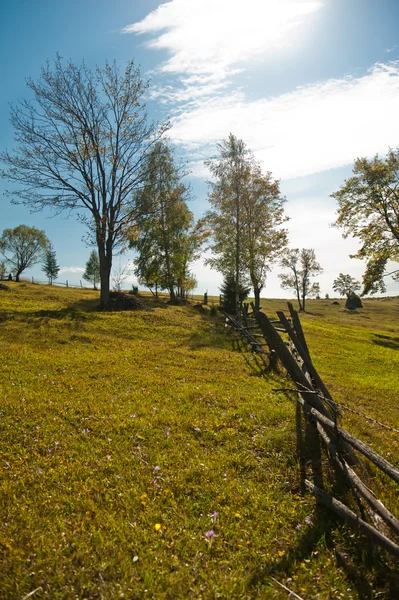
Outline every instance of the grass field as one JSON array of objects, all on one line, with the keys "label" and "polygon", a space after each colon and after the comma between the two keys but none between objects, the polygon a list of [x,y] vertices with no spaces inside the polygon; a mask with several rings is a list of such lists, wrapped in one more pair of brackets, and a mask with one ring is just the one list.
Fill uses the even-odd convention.
[{"label": "grass field", "polygon": [[[0,598],[98,599],[181,598],[288,598],[276,580],[304,598],[397,598],[399,587],[394,562],[382,552],[372,557],[363,538],[315,505],[314,498],[299,493],[295,435],[295,407],[292,399],[272,390],[285,385],[283,378],[261,372],[255,355],[234,349],[222,323],[190,307],[172,307],[146,298],[144,311],[98,313],[98,295],[93,291],[10,283],[10,291],[0,291],[1,412],[0,461]],[[399,302],[395,301],[366,301],[364,310],[352,315],[327,301],[309,302],[309,313],[302,320],[314,361],[335,398],[398,427]],[[346,413],[344,423],[394,462],[399,460],[398,438]],[[398,496],[387,486],[387,504],[399,506]],[[281,301],[264,301],[267,313],[284,306]]]}]

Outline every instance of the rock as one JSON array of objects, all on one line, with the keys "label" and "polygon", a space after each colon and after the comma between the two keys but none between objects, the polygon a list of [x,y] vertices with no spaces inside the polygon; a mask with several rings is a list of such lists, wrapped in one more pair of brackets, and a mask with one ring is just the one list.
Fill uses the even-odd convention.
[{"label": "rock", "polygon": [[11,290],[10,289],[7,285],[0,283],[0,290],[7,291]]},{"label": "rock", "polygon": [[332,304],[335,305],[339,305],[341,304],[337,301],[333,301]]}]

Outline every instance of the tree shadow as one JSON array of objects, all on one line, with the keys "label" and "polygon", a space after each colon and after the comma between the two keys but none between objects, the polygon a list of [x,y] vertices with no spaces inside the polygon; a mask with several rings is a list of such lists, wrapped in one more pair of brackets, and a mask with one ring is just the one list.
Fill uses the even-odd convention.
[{"label": "tree shadow", "polygon": [[399,337],[390,336],[386,335],[378,334],[373,334],[376,339],[372,340],[374,344],[384,347],[394,349],[399,349]]},{"label": "tree shadow", "polygon": [[315,511],[310,525],[303,526],[304,533],[298,541],[280,560],[276,561],[271,558],[269,563],[256,570],[251,577],[250,586],[256,589],[260,584],[269,578],[282,579],[292,576],[297,569],[299,564],[310,559],[318,553],[318,545],[323,544],[335,554],[337,566],[341,568],[352,585],[356,590],[360,599],[371,600],[375,598],[375,584],[371,583],[365,575],[372,570],[377,574],[377,586],[383,588],[384,598],[393,599],[398,598],[399,580],[396,568],[383,560],[383,556],[376,554],[375,549],[370,541],[362,537],[351,543],[352,548],[344,548],[342,540],[337,544],[334,540],[334,534],[336,530],[340,539],[340,521],[323,506],[316,504]]}]

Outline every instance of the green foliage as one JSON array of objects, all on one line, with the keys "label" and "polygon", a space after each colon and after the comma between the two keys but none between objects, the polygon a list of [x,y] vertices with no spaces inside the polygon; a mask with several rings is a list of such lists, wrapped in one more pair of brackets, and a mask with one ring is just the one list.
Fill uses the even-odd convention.
[{"label": "green foliage", "polygon": [[350,297],[351,293],[356,291],[360,289],[360,283],[351,276],[347,274],[340,273],[338,277],[334,281],[332,286],[333,290],[343,296]]},{"label": "green foliage", "polygon": [[57,263],[55,251],[51,243],[46,252],[44,257],[44,261],[42,269],[48,278],[51,285],[53,280],[58,278],[58,274],[60,269],[60,267]]},{"label": "green foliage", "polygon": [[148,86],[131,60],[122,71],[115,62],[91,70],[85,63],[74,64],[70,61],[66,63],[58,54],[53,62],[47,61],[37,81],[27,79],[27,85],[35,100],[18,102],[11,110],[11,120],[18,143],[12,153],[6,151],[0,154],[0,160],[6,165],[1,175],[15,184],[8,194],[16,202],[38,210],[48,206],[58,212],[79,209],[79,218],[88,228],[88,241],[97,246],[101,269],[101,304],[104,309],[109,305],[109,287],[113,253],[116,247],[125,245],[136,211],[133,201],[134,193],[139,185],[142,165],[154,140],[161,136],[167,126],[161,127],[154,123],[148,123],[143,95]]},{"label": "green foliage", "polygon": [[94,290],[96,289],[96,285],[100,280],[100,263],[97,251],[93,250],[90,254],[88,261],[86,262],[85,271],[82,278],[89,282],[93,283]]},{"label": "green foliage", "polygon": [[[211,190],[208,198],[213,210],[207,212],[206,220],[212,239],[211,247],[213,256],[206,262],[226,276],[233,273],[238,286],[251,280],[255,295],[255,303],[258,308],[260,295],[265,284],[266,276],[271,264],[275,261],[287,244],[287,232],[279,227],[287,220],[283,206],[286,200],[280,196],[279,181],[273,181],[270,171],[263,175],[261,168],[243,141],[230,134],[228,139],[221,142],[218,146],[219,157],[206,162],[216,181],[210,182]],[[238,287],[235,294],[238,302]]]},{"label": "green foliage", "polygon": [[316,282],[312,282],[311,278],[324,271],[316,259],[315,253],[313,249],[293,249],[287,251],[281,262],[282,267],[289,270],[289,273],[278,274],[281,281],[281,288],[291,290],[296,294],[300,310],[305,312],[306,300],[309,297],[320,295],[320,285]]},{"label": "green foliage", "polygon": [[[222,304],[223,308],[227,313],[232,315],[236,313],[236,292],[237,288],[235,279],[233,275],[226,276],[220,289],[222,296]],[[245,300],[248,296],[250,292],[250,288],[239,284],[239,299],[240,307]]]},{"label": "green foliage", "polygon": [[17,281],[24,270],[31,267],[42,259],[43,255],[49,247],[49,241],[45,234],[45,232],[34,227],[30,227],[25,225],[20,225],[12,229],[5,229],[2,234],[0,240],[0,251],[6,259],[8,264],[15,275]]},{"label": "green foliage", "polygon": [[[399,192],[397,184],[399,173],[399,150],[390,149],[384,160],[377,155],[372,159],[359,158],[355,161],[353,169],[353,176],[344,182],[340,189],[331,195],[339,202],[338,215],[335,225],[342,228],[344,237],[351,235],[359,239],[362,245],[360,249],[353,257],[367,260],[366,271],[363,277],[363,294],[385,291],[385,285],[383,279],[388,259],[399,263],[399,226],[398,222],[399,206]],[[393,277],[399,282],[399,272],[393,272]]]},{"label": "green foliage", "polygon": [[168,289],[172,301],[178,295],[183,299],[196,282],[189,270],[190,263],[196,258],[201,242],[201,229],[193,225],[193,216],[187,205],[188,188],[181,183],[182,174],[176,164],[171,150],[166,142],[157,142],[151,151],[143,168],[144,187],[137,193],[135,200],[138,212],[137,227],[132,233],[130,244],[139,253],[135,261],[136,266],[135,273],[141,283],[150,288]]}]

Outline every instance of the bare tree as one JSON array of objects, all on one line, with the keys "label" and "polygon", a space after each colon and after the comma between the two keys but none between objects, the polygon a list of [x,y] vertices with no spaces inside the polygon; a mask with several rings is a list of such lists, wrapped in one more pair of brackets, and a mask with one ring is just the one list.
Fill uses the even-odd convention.
[{"label": "bare tree", "polygon": [[315,252],[313,249],[293,249],[288,251],[281,261],[281,267],[288,269],[288,273],[279,274],[281,281],[281,288],[293,290],[296,294],[300,310],[305,311],[307,297],[321,294],[319,284],[315,282],[311,282],[312,277],[322,272],[322,268],[316,259]]},{"label": "bare tree", "polygon": [[37,82],[29,78],[27,84],[34,96],[34,101],[24,100],[11,109],[11,119],[17,144],[13,152],[0,153],[0,158],[6,166],[1,175],[20,187],[6,193],[16,202],[36,210],[50,207],[58,211],[78,209],[78,217],[88,228],[90,241],[97,245],[100,263],[101,281],[101,308],[109,307],[110,276],[114,249],[123,244],[135,220],[134,192],[140,184],[143,162],[152,143],[161,136],[167,125],[160,127],[154,123],[148,124],[143,95],[148,86],[140,77],[140,73],[131,60],[122,72],[114,62],[91,71],[84,63],[76,65],[69,61],[66,65],[58,55],[51,66],[48,61]]}]

